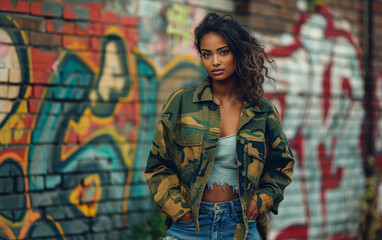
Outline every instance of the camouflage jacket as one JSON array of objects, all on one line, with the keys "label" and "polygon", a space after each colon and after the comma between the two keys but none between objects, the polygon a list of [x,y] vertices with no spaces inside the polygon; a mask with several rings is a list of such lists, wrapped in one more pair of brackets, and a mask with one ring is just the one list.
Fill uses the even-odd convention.
[{"label": "camouflage jacket", "polygon": [[[198,87],[188,87],[180,89],[171,94],[167,102],[164,106],[159,120],[145,171],[145,175],[155,203],[168,217],[175,221],[191,210],[198,230],[199,226],[198,219],[200,202],[208,179],[213,167],[220,131],[220,107],[213,102],[210,82],[207,78]],[[236,136],[236,144],[239,185],[239,192],[243,213],[243,222],[238,224],[235,233],[235,239],[245,239],[248,227],[248,221],[246,217],[246,211],[251,198],[256,201],[260,212],[257,225],[260,234],[264,240],[266,236],[267,219],[265,213],[270,211],[277,214],[279,204],[283,199],[283,192],[286,186],[291,182],[294,162],[294,157],[291,151],[281,126],[279,113],[273,104],[266,98],[262,98],[261,102],[257,105],[244,101]]]}]

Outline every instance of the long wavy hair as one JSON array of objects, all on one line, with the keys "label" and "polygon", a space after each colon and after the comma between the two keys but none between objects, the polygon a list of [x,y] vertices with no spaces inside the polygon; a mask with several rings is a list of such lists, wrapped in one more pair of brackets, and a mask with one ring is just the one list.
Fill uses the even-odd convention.
[{"label": "long wavy hair", "polygon": [[238,83],[238,93],[246,100],[258,104],[262,97],[264,92],[263,85],[265,77],[269,79],[271,84],[275,84],[275,79],[268,75],[269,71],[267,67],[264,65],[266,60],[272,67],[276,67],[274,60],[269,57],[264,48],[255,37],[254,37],[229,15],[220,15],[216,13],[210,13],[199,23],[194,32],[194,45],[200,56],[201,55],[200,42],[202,37],[206,34],[212,32],[220,34],[226,41],[235,58],[235,67]]}]

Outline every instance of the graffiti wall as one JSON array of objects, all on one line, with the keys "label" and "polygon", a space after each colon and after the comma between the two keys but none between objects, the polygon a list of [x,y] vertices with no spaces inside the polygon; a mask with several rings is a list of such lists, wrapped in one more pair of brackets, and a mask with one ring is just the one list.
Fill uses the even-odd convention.
[{"label": "graffiti wall", "polygon": [[[151,217],[156,208],[151,199],[143,173],[159,113],[168,94],[179,87],[196,83],[204,77],[204,72],[193,46],[193,30],[196,23],[214,6],[202,7],[195,5],[146,0],[82,1],[18,1],[4,0],[0,6],[0,234],[0,239],[67,239],[84,237],[106,239],[134,239],[131,227]],[[292,32],[272,34],[254,31],[276,62],[280,73],[274,76],[279,80],[276,88],[266,87],[266,94],[280,109],[285,130],[297,159],[292,183],[285,193],[285,197],[277,216],[270,216],[271,239],[358,239],[361,210],[360,201],[365,191],[365,175],[363,171],[362,143],[365,112],[363,101],[365,97],[361,58],[362,52],[355,32],[347,20],[340,17],[328,6],[320,6],[313,11],[297,10]],[[382,143],[380,131],[376,130],[376,158],[381,170]],[[376,78],[380,115],[382,76],[380,72]],[[375,129],[381,129],[381,115]],[[235,12],[235,8],[226,7],[225,11]]]},{"label": "graffiti wall", "polygon": [[[359,220],[360,216],[359,203],[364,191],[364,176],[360,142],[362,125],[364,120],[363,98],[364,94],[360,52],[360,48],[350,30],[350,26],[339,22],[333,18],[332,14],[328,8],[318,8],[315,14],[302,14],[291,35],[285,33],[281,38],[280,45],[271,47],[270,54],[277,59],[278,66],[283,72],[281,85],[275,94],[276,98],[273,102],[279,102],[283,111],[283,124],[298,160],[294,176],[294,184],[286,191],[285,200],[279,215],[272,225],[272,233],[275,239],[323,239],[330,236],[330,239],[357,239]],[[278,222],[278,218],[284,219]]]},{"label": "graffiti wall", "polygon": [[[103,4],[93,3],[78,5],[55,3],[30,3],[19,1],[7,1],[2,10],[30,13],[25,16],[14,17],[10,14],[0,15],[0,52],[1,56],[0,103],[0,175],[2,183],[0,201],[1,239],[24,239],[49,237],[68,238],[72,236],[110,234],[112,240],[131,236],[128,226],[143,219],[145,211],[149,214],[155,207],[150,199],[143,175],[143,171],[153,135],[157,112],[160,89],[170,91],[188,82],[200,80],[200,61],[194,56],[184,55],[192,41],[191,37],[192,24],[189,20],[205,11],[177,5],[150,7],[153,12],[164,12],[162,29],[146,29],[144,21],[151,21],[143,12],[135,16],[119,17],[114,13],[103,11]],[[160,54],[156,49],[166,50],[155,40],[145,41],[145,31],[155,31],[159,34],[170,36],[174,54],[164,62],[160,58],[161,65],[142,51]],[[34,32],[44,27],[42,34]],[[168,39],[161,39],[162,43],[168,43]],[[63,9],[63,15],[55,9]],[[147,6],[139,6],[147,11]],[[48,20],[41,20],[46,15]]]}]

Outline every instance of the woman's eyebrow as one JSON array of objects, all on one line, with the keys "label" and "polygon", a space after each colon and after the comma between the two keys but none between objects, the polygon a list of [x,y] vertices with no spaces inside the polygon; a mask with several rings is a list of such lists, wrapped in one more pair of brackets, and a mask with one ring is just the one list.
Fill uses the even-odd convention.
[{"label": "woman's eyebrow", "polygon": [[[228,45],[221,47],[217,49],[217,51],[221,50],[225,48],[228,48]],[[201,49],[201,51],[204,51],[211,52],[211,50],[205,49]]]},{"label": "woman's eyebrow", "polygon": [[217,49],[217,51],[221,50],[225,48],[228,48],[228,45],[221,47]]}]

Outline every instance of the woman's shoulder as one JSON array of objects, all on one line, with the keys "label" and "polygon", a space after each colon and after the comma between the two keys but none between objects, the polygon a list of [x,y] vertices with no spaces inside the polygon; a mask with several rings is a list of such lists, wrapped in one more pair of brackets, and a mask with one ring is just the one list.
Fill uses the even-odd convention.
[{"label": "woman's shoulder", "polygon": [[254,104],[255,108],[259,111],[261,112],[265,112],[272,111],[274,109],[274,105],[271,100],[263,96],[257,104]]},{"label": "woman's shoulder", "polygon": [[170,94],[168,98],[167,97],[166,105],[170,104],[174,104],[178,103],[185,98],[186,98],[187,101],[189,97],[192,100],[194,93],[197,87],[198,86],[185,86],[187,87],[178,88],[171,93]]},{"label": "woman's shoulder", "polygon": [[269,99],[263,96],[259,103],[261,110],[262,108],[264,112],[268,112],[269,115],[274,115],[279,119],[280,119],[280,115],[278,110],[274,103]]},{"label": "woman's shoulder", "polygon": [[183,104],[190,104],[192,103],[192,99],[196,88],[195,86],[186,86],[188,87],[184,87],[177,89],[170,94],[166,102],[163,106],[163,108],[161,114],[161,119],[172,129],[174,129],[176,125],[176,122],[178,118],[181,113],[181,109],[183,109]]}]

